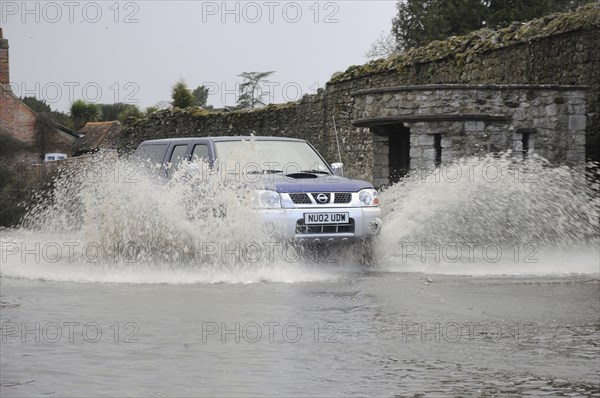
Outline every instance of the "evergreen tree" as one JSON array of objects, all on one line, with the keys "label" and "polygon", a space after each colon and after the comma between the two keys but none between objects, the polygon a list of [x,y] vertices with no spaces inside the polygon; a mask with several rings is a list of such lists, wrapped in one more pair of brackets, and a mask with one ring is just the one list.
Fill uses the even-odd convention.
[{"label": "evergreen tree", "polygon": [[480,28],[484,26],[486,11],[486,6],[479,0],[400,0],[397,5],[398,12],[393,21],[392,32],[395,36],[399,50],[422,46],[434,40],[442,40],[453,35],[461,35]]},{"label": "evergreen tree", "polygon": [[580,6],[596,0],[399,0],[397,4],[397,13],[393,20],[392,33],[395,37],[399,52],[409,48],[423,46],[435,40],[443,40],[451,36],[465,34],[483,27],[494,29],[505,27],[516,21],[523,22],[557,12],[573,10]]},{"label": "evergreen tree", "polygon": [[196,87],[196,89],[192,92],[194,99],[194,104],[195,106],[206,107],[209,93],[209,89],[203,85]]},{"label": "evergreen tree", "polygon": [[187,86],[184,80],[180,80],[172,87],[172,101],[171,103],[173,107],[182,108],[186,108],[194,105],[194,96]]},{"label": "evergreen tree", "polygon": [[33,97],[28,97],[26,96],[20,99],[26,105],[32,110],[37,113],[47,112],[51,112],[51,107],[47,104],[45,100],[38,100],[37,98]]}]

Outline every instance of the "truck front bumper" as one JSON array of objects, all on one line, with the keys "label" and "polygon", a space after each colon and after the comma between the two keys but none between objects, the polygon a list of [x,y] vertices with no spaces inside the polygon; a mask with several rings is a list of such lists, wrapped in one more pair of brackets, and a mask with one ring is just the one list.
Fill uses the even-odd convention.
[{"label": "truck front bumper", "polygon": [[[310,243],[347,242],[369,239],[377,235],[380,231],[382,224],[380,207],[329,207],[320,209],[314,208],[295,208],[265,209],[259,210],[262,224],[262,231],[281,239]],[[339,224],[304,224],[306,213],[348,213],[349,223]]]}]

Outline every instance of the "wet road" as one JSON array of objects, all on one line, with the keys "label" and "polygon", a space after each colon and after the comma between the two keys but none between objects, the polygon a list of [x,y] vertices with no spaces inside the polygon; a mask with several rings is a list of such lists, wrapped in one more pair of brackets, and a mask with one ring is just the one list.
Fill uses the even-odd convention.
[{"label": "wet road", "polygon": [[[330,269],[325,280],[250,283],[180,284],[79,283],[1,277],[2,348],[0,389],[2,397],[51,395],[68,396],[357,396],[556,395],[583,396],[600,395],[598,378],[600,354],[600,285],[597,276],[510,277],[473,277],[354,271],[341,267]],[[307,272],[306,279],[316,279]]]}]

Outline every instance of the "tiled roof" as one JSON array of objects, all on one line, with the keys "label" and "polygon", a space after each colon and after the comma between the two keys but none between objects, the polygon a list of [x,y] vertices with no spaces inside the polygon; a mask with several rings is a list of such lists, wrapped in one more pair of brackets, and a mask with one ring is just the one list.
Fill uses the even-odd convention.
[{"label": "tiled roof", "polygon": [[74,152],[79,154],[89,152],[96,151],[101,148],[109,148],[113,146],[123,126],[117,121],[108,121],[106,122],[89,122],[81,129],[78,132],[82,137],[78,139],[74,146]]}]

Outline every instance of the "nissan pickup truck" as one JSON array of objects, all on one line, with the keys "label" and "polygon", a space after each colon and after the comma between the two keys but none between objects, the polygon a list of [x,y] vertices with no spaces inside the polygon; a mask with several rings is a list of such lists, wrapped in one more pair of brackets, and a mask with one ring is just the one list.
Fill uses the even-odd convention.
[{"label": "nissan pickup truck", "polygon": [[223,137],[175,138],[143,141],[134,154],[137,159],[156,166],[155,171],[163,178],[168,178],[181,163],[206,162],[211,169],[228,171],[235,170],[250,175],[248,188],[255,191],[257,200],[247,206],[257,208],[264,225],[269,225],[278,237],[302,243],[323,243],[369,241],[379,233],[382,225],[380,204],[378,194],[373,185],[367,182],[343,177],[343,165],[339,163],[328,164],[313,146],[306,140],[280,137],[229,136]]}]

